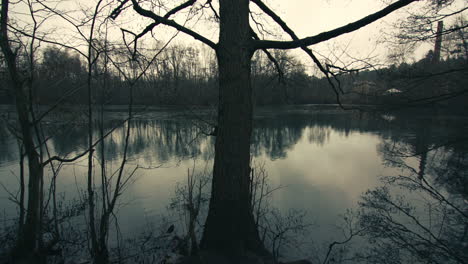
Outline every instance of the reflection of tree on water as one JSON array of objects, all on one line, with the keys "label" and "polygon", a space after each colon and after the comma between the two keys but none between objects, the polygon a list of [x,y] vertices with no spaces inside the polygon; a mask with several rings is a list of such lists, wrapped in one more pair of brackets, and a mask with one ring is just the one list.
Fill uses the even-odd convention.
[{"label": "reflection of tree on water", "polygon": [[[285,158],[288,151],[304,137],[308,142],[321,146],[327,143],[332,131],[345,138],[352,133],[376,133],[398,145],[402,135],[407,135],[406,140],[412,141],[413,152],[425,155],[428,146],[424,144],[428,136],[433,139],[438,138],[439,142],[433,142],[433,144],[442,144],[441,135],[447,135],[448,138],[456,136],[453,130],[447,131],[447,121],[440,121],[436,124],[429,124],[432,127],[439,127],[440,131],[421,129],[421,123],[428,125],[429,119],[418,122],[411,122],[406,119],[399,117],[392,122],[388,122],[383,119],[351,112],[339,112],[335,113],[321,112],[315,112],[276,114],[272,111],[271,115],[255,119],[251,150],[254,156],[265,155],[272,159]],[[198,120],[193,120],[178,118],[170,119],[166,118],[161,120],[153,119],[136,119],[131,123],[132,129],[130,140],[129,157],[133,159],[139,158],[147,163],[158,162],[164,162],[176,159],[193,157],[198,159],[209,160],[213,158],[213,138],[204,134],[200,125],[194,123]],[[50,141],[56,154],[63,156],[86,149],[86,127],[79,124],[50,122],[46,129],[48,135],[53,136]],[[113,128],[118,127],[106,140],[107,157],[112,160],[117,159],[123,148],[124,130],[121,119],[115,118],[105,123],[105,131],[109,131]],[[3,150],[13,148],[12,151],[0,151],[0,160],[15,159],[15,155],[9,158],[17,147],[9,142],[6,137],[1,137],[0,144]],[[3,125],[0,133],[10,134]],[[95,132],[97,137],[99,132],[97,126]],[[413,132],[408,133],[406,126]],[[417,132],[418,126],[421,131]]]},{"label": "reflection of tree on water", "polygon": [[313,143],[318,146],[322,146],[328,142],[331,132],[333,131],[341,136],[347,137],[352,133],[356,133],[377,132],[382,127],[378,124],[383,121],[376,119],[369,119],[369,117],[363,117],[358,114],[351,112],[342,112],[332,114],[328,113],[314,112],[316,113],[288,114],[280,115],[269,118],[256,119],[253,126],[255,126],[252,137],[252,144],[251,148],[254,155],[258,156],[263,153],[272,159],[285,158],[289,149],[290,150],[304,135],[309,143]]},{"label": "reflection of tree on water", "polygon": [[[129,139],[130,145],[129,144],[128,154],[131,159],[141,158],[149,162],[155,160],[161,162],[165,162],[176,157],[181,158],[199,157],[204,150],[204,145],[211,145],[211,138],[203,136],[198,128],[194,126],[188,125],[182,120],[134,120],[131,124],[132,133]],[[63,131],[54,136],[52,141],[55,151],[59,154],[64,155],[81,150],[86,148],[86,127],[77,125]],[[106,139],[106,155],[109,160],[115,160],[122,151],[124,146],[125,129],[119,120],[116,120],[105,123],[105,130],[106,132],[116,128]],[[97,126],[94,133],[98,133]]]},{"label": "reflection of tree on water", "polygon": [[440,166],[433,168],[434,172],[438,177],[434,180],[437,184],[441,185],[445,184],[448,192],[454,195],[462,195],[465,201],[468,201],[468,150],[464,149],[463,151],[457,150],[450,150],[442,162]]},{"label": "reflection of tree on water", "polygon": [[[403,136],[396,134],[382,141],[378,148],[379,152],[383,155],[384,161],[387,166],[398,167],[404,170],[408,170],[417,175],[419,179],[429,179],[442,187],[447,188],[451,185],[456,185],[458,189],[467,185],[462,183],[468,180],[466,175],[468,147],[468,138],[466,135],[466,129],[460,129],[460,124],[458,120],[453,120],[452,122],[428,119],[423,122],[409,126],[405,125],[408,129]],[[460,191],[456,193],[467,193],[468,190]],[[415,161],[417,165],[412,165]]]},{"label": "reflection of tree on water", "polygon": [[[415,119],[398,116],[390,121],[377,117],[346,112],[338,114],[322,113],[283,114],[263,117],[255,120],[255,128],[252,137],[252,151],[255,156],[264,155],[272,159],[285,158],[290,150],[303,139],[319,147],[327,144],[332,132],[344,138],[353,133],[371,133],[380,135],[383,139],[378,148],[387,166],[401,168],[401,175],[384,178],[385,187],[370,191],[364,195],[361,205],[360,228],[365,228],[366,236],[373,241],[368,260],[377,263],[406,263],[407,258],[415,258],[414,262],[445,263],[465,263],[467,247],[468,231],[467,221],[468,205],[464,200],[468,200],[468,146],[460,138],[464,139],[466,129],[460,129],[459,120],[429,118]],[[211,160],[213,156],[213,138],[202,133],[200,126],[193,124],[193,120],[175,118],[158,120],[138,119],[131,122],[131,130],[129,156],[131,160],[139,159],[142,165],[192,158],[207,160]],[[54,151],[62,155],[86,149],[86,128],[78,124],[74,125],[49,124],[46,129],[47,133],[54,136],[51,141]],[[118,127],[106,140],[106,159],[117,161],[124,148],[125,129],[120,119],[106,122],[106,131]],[[8,151],[0,151],[0,161],[9,159],[8,156],[18,147],[12,142],[8,143],[6,137],[0,137],[0,148]],[[412,204],[415,193],[421,194],[428,203]],[[4,126],[0,126],[0,135],[5,135],[9,133]],[[101,152],[97,150],[96,155],[100,159]],[[396,188],[403,190],[395,193]],[[95,134],[99,133],[96,126]]]},{"label": "reflection of tree on water", "polygon": [[14,161],[18,159],[18,146],[15,139],[8,130],[7,126],[4,122],[0,120],[0,149],[3,151],[0,151],[0,164],[1,164]]},{"label": "reflection of tree on water", "polygon": [[378,147],[387,166],[399,168],[397,175],[391,175],[382,178],[383,186],[369,191],[364,194],[360,203],[359,220],[357,224],[369,242],[367,250],[356,255],[356,259],[363,262],[382,263],[468,263],[468,193],[467,189],[468,179],[468,146],[465,131],[459,129],[461,124],[443,120],[444,126],[434,123],[441,121],[436,119],[427,119],[424,126],[413,124],[409,126],[405,124],[407,131],[404,137],[399,137],[395,134],[384,140]]},{"label": "reflection of tree on water", "polygon": [[182,120],[166,120],[162,121],[148,120],[135,120],[132,129],[133,133],[130,139],[130,146],[129,153],[131,157],[141,157],[147,161],[156,160],[161,162],[165,162],[176,157],[181,158],[199,157],[203,151],[204,145],[211,145],[211,138],[203,136],[199,128],[188,124]]},{"label": "reflection of tree on water", "polygon": [[290,119],[288,120],[275,120],[264,119],[255,121],[255,126],[252,137],[252,142],[251,151],[255,157],[264,153],[272,159],[285,158],[287,150],[296,144],[301,137],[306,126],[307,125],[299,120]]},{"label": "reflection of tree on water", "polygon": [[[382,120],[372,119],[351,112],[339,113],[305,112],[307,113],[292,113],[276,115],[272,113],[268,116],[256,119],[254,123],[255,128],[253,133],[251,150],[254,156],[265,155],[272,159],[286,158],[287,152],[304,136],[309,143],[313,143],[320,147],[328,142],[332,130],[345,138],[351,133],[379,132],[382,127]],[[200,124],[193,124],[200,121],[186,118],[160,119],[136,119],[131,123],[132,129],[128,154],[131,159],[141,159],[148,164],[190,158],[209,160],[213,158],[213,137],[206,136]],[[86,127],[79,123],[67,122],[50,122],[45,128],[47,135],[52,136],[50,140],[52,148],[56,154],[63,156],[82,151],[86,148],[87,141],[86,132]],[[115,117],[105,123],[105,132],[115,129],[106,139],[106,155],[109,160],[116,160],[123,149],[125,131],[122,120]],[[97,125],[94,132],[97,139],[100,134]],[[0,160],[10,152],[0,152]],[[8,146],[3,139],[0,143],[4,149]],[[100,156],[100,150],[96,155]]]},{"label": "reflection of tree on water", "polygon": [[[440,140],[432,144],[442,144],[441,135],[456,136],[453,130],[447,131],[447,121],[440,121],[436,124],[429,124],[432,127],[439,127],[440,131],[434,130],[421,129],[421,123],[428,125],[429,119],[411,123],[408,119],[400,117],[391,122],[370,115],[366,115],[350,112],[312,112],[277,114],[273,111],[271,114],[255,120],[252,138],[252,153],[256,156],[265,155],[272,159],[285,158],[288,151],[304,137],[308,142],[321,146],[327,143],[332,131],[345,138],[352,133],[376,133],[396,144],[402,145],[402,135],[407,135],[404,142],[409,141],[416,148],[411,151],[425,155],[425,148],[431,147],[424,143],[427,137]],[[198,121],[179,118],[170,119],[166,118],[161,120],[153,119],[136,119],[131,123],[132,129],[130,140],[129,157],[133,159],[143,159],[146,163],[163,162],[181,158],[185,159],[193,157],[198,159],[209,160],[213,157],[213,138],[204,134],[199,125],[193,123]],[[79,124],[67,123],[55,123],[51,122],[46,128],[47,133],[53,136],[50,141],[56,154],[63,156],[86,149],[86,127]],[[106,153],[109,160],[117,159],[117,154],[122,152],[124,135],[124,128],[121,120],[115,118],[106,123],[105,131],[109,131],[113,128],[118,127],[106,140]],[[2,137],[0,144],[4,150],[13,147],[7,144],[6,137]],[[0,160],[6,159],[14,151],[2,151],[0,155]],[[9,134],[5,127],[1,127],[0,133]],[[98,126],[95,131],[98,137]],[[411,132],[407,133],[407,126]]]}]

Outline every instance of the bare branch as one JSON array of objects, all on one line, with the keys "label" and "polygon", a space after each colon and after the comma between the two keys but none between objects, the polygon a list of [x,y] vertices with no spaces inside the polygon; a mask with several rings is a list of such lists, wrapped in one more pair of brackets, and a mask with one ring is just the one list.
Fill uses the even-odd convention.
[{"label": "bare branch", "polygon": [[[193,5],[196,1],[197,0],[190,0],[174,8],[168,12],[162,17],[166,19],[167,19],[171,16],[184,9]],[[162,22],[154,22],[146,27],[141,33],[137,35],[138,38],[144,35],[150,31],[156,26],[160,24]]]},{"label": "bare branch", "polygon": [[[332,88],[336,96],[336,99],[341,108],[345,109],[340,100],[340,91],[342,95],[344,91],[342,91],[338,80],[338,87],[336,87],[334,83],[330,77],[330,71],[325,68],[318,59],[313,53],[312,50],[304,46],[300,48],[312,59],[319,69],[326,77],[328,82]],[[276,13],[267,6],[260,0],[252,0],[259,8],[273,19],[294,41],[299,40],[298,36],[294,32]],[[265,50],[267,49],[262,49]]]},{"label": "bare branch", "polygon": [[[314,36],[308,37],[301,39],[290,41],[256,40],[253,44],[254,49],[261,49],[265,48],[268,49],[272,48],[279,49],[292,49],[296,48],[309,46],[315,44],[334,38],[341,35],[352,32],[361,28],[378,20],[395,11],[418,0],[400,0],[379,11],[354,22],[330,31],[327,31]],[[260,2],[257,0],[253,0],[255,3]]]},{"label": "bare branch", "polygon": [[218,13],[215,9],[212,4],[212,0],[208,0],[205,5],[208,5],[210,9],[211,9],[214,14],[217,21],[219,21],[220,17]]},{"label": "bare branch", "polygon": [[[278,80],[280,83],[282,79],[284,75],[284,74],[278,62],[270,52],[266,49],[262,49],[262,50],[266,55],[268,58],[274,65],[278,73]],[[251,33],[253,37],[255,40],[259,40],[260,39],[259,37],[251,27]]]},{"label": "bare branch", "polygon": [[162,17],[149,10],[142,8],[136,0],[132,0],[134,10],[139,14],[145,17],[151,18],[152,19],[157,23],[166,25],[174,28],[192,37],[209,46],[214,49],[216,49],[216,44],[210,40],[196,32],[189,29],[179,24],[172,20],[167,19],[169,18]]},{"label": "bare branch", "polygon": [[62,158],[58,156],[54,156],[49,158],[49,159],[42,163],[42,166],[46,166],[48,164],[53,161],[57,161],[67,163],[73,162],[84,156],[90,152],[90,151],[94,151],[94,147],[115,131],[121,125],[122,125],[129,120],[127,119],[126,119],[122,121],[120,125],[116,126],[109,131],[102,137],[100,138],[91,145],[91,148],[89,148],[76,156],[72,158]]}]

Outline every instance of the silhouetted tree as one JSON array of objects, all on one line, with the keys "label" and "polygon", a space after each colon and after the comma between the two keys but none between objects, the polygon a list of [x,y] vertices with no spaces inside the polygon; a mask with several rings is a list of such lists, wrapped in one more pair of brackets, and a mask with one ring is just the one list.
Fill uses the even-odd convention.
[{"label": "silhouetted tree", "polygon": [[[204,43],[216,51],[219,74],[219,91],[218,120],[216,132],[215,155],[211,198],[209,211],[201,243],[201,249],[208,250],[216,250],[226,256],[230,255],[241,256],[251,251],[261,255],[268,254],[260,241],[249,203],[250,147],[252,128],[252,109],[251,60],[253,53],[257,50],[263,50],[269,55],[268,49],[285,49],[302,48],[313,58],[317,59],[307,47],[358,29],[383,17],[392,12],[415,1],[405,0],[398,1],[375,13],[348,25],[310,37],[299,39],[274,12],[269,9],[259,0],[252,1],[246,0],[239,1],[227,0],[219,0],[219,12],[213,8],[211,1],[206,4],[210,7],[219,23],[219,42],[215,43],[209,39],[182,25],[169,18],[177,12],[193,5],[196,1],[187,1],[177,6],[162,16],[142,6],[138,0],[132,0],[133,9],[139,14],[145,17],[151,18],[154,22],[143,30],[143,34],[152,30],[155,26],[162,24],[172,27]],[[260,40],[249,24],[250,2],[254,2],[271,17],[292,37],[294,41],[282,41]],[[112,17],[117,17],[128,0],[121,2],[119,6],[114,12]]]}]

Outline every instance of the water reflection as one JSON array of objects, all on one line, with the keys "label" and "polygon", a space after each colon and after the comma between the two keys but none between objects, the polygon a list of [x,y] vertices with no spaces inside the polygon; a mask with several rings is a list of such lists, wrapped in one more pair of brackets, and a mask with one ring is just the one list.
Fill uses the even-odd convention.
[{"label": "water reflection", "polygon": [[355,263],[414,263],[465,263],[468,258],[468,140],[466,134],[466,120],[426,118],[424,125],[400,122],[405,125],[405,132],[398,137],[394,135],[383,139],[377,146],[387,167],[397,169],[394,173],[382,177],[380,186],[369,190],[364,194],[359,204],[357,228],[368,242],[366,247],[360,245],[353,257]]},{"label": "water reflection", "polygon": [[[356,208],[361,194],[367,190],[377,188],[388,183],[379,182],[379,176],[386,175],[396,176],[400,175],[411,176],[420,181],[425,180],[455,203],[460,204],[465,212],[468,198],[468,143],[465,135],[468,129],[468,121],[464,118],[446,116],[414,115],[393,113],[392,118],[378,114],[335,111],[312,111],[301,109],[286,111],[260,110],[255,119],[251,150],[255,159],[266,160],[265,164],[272,186],[282,185],[287,187],[276,192],[271,201],[277,207],[284,210],[292,208],[302,209],[308,212],[310,222],[317,223],[317,228],[309,236],[318,243],[334,240],[340,235],[334,225],[346,208]],[[129,188],[125,198],[133,202],[120,211],[120,222],[124,233],[135,233],[134,226],[144,226],[145,216],[160,214],[169,203],[177,182],[182,181],[188,167],[194,166],[192,160],[202,163],[210,163],[214,156],[214,138],[206,135],[207,127],[197,118],[173,116],[169,113],[157,113],[146,115],[140,115],[129,123],[131,127],[129,157],[131,162],[146,166],[168,163],[180,165],[148,171],[142,171],[137,181]],[[52,152],[62,156],[71,156],[84,150],[87,144],[87,125],[77,122],[53,122],[43,125],[47,135],[53,136],[49,142]],[[121,124],[126,115],[113,113],[106,118],[104,132],[116,129],[105,139],[105,158],[111,161],[120,159],[124,148],[125,125]],[[15,168],[12,164],[17,161],[17,144],[4,125],[0,125],[0,179],[3,183]],[[64,179],[75,185],[76,178],[67,176],[80,175],[80,168],[63,169]],[[100,136],[99,126],[94,129],[95,138]],[[453,229],[446,232],[444,236],[455,236]],[[101,151],[96,151],[96,157],[101,160]],[[6,199],[1,199],[0,204],[6,203]],[[457,227],[459,232],[463,235],[463,230]]]},{"label": "water reflection", "polygon": [[7,163],[14,162],[18,157],[17,153],[18,145],[15,139],[11,134],[5,121],[0,121],[0,150],[1,148],[0,155],[0,165]]},{"label": "water reflection", "polygon": [[[313,145],[316,150],[332,146],[331,137],[347,139],[353,134],[373,136],[378,136],[377,150],[387,166],[396,167],[404,162],[404,157],[413,157],[419,161],[417,168],[422,177],[428,171],[441,170],[432,167],[440,160],[434,158],[435,154],[445,156],[447,167],[447,173],[437,173],[456,182],[459,176],[456,172],[464,170],[465,148],[466,144],[460,144],[460,139],[466,131],[466,120],[454,118],[435,118],[431,116],[412,116],[395,114],[391,120],[378,114],[332,111],[263,111],[255,119],[251,150],[255,157],[264,157],[270,160],[289,159],[288,155],[298,154],[294,149],[306,145]],[[205,134],[206,128],[198,119],[182,118],[167,118],[168,114],[159,113],[148,118],[138,117],[130,122],[131,128],[129,154],[130,159],[147,164],[165,163],[171,161],[194,159],[207,161],[212,160],[214,155],[213,148],[214,138]],[[53,153],[62,156],[71,156],[86,149],[87,141],[87,126],[82,123],[65,122],[51,122],[44,125],[45,133],[52,138],[48,142]],[[111,113],[104,125],[104,132],[115,130],[104,140],[106,159],[117,160],[123,152],[125,127],[122,121],[126,115]],[[15,139],[4,124],[0,126],[0,164],[17,161],[18,146]],[[346,155],[353,148],[347,140],[342,147],[338,146],[337,156]],[[97,125],[94,130],[95,138],[101,136]],[[346,160],[330,160],[342,166]],[[96,155],[100,159],[101,151],[97,151]],[[314,159],[321,159],[317,155]]]},{"label": "water reflection", "polygon": [[[272,112],[270,116],[256,119],[252,139],[252,152],[254,156],[266,155],[271,159],[282,159],[287,158],[287,154],[298,142],[303,136],[307,136],[308,142],[320,147],[327,143],[330,138],[330,133],[333,131],[345,137],[354,132],[364,133],[381,131],[379,123],[383,120],[376,119],[372,122],[356,114],[325,114],[321,113],[309,114],[284,114],[278,115]],[[213,137],[207,136],[204,132],[203,124],[196,120],[178,118],[174,119],[148,119],[138,118],[130,122],[131,130],[129,154],[132,159],[141,159],[148,163],[159,162],[166,162],[171,160],[192,158],[208,160],[213,159]],[[49,123],[44,126],[47,135],[51,137],[49,144],[54,153],[62,156],[66,156],[86,149],[87,141],[87,128],[84,123]],[[123,151],[125,129],[121,119],[110,119],[104,125],[104,133],[116,129],[106,139],[106,157],[112,160],[117,159]],[[5,126],[1,126],[0,133],[0,147],[8,151],[0,151],[0,161],[14,161],[17,147]],[[97,125],[94,130],[94,138],[100,137],[99,128]],[[122,119],[126,116],[122,114]]]}]

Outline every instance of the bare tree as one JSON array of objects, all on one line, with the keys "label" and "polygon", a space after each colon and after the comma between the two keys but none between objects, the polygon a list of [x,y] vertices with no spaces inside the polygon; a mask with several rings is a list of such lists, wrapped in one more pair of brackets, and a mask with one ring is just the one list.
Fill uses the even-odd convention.
[{"label": "bare tree", "polygon": [[[37,21],[35,20],[31,5],[29,5],[34,23],[32,37],[29,47],[29,59],[30,75],[25,74],[19,69],[18,58],[18,52],[21,47],[17,47],[13,50],[12,43],[8,35],[8,29],[9,1],[2,0],[0,40],[2,51],[6,60],[15,98],[16,108],[20,129],[21,140],[24,151],[28,161],[28,174],[29,178],[28,189],[28,199],[25,219],[24,222],[20,222],[19,231],[17,242],[13,252],[13,261],[30,260],[36,256],[40,256],[41,235],[40,234],[41,225],[42,195],[43,169],[44,165],[41,144],[42,141],[34,113],[33,105],[32,90],[34,72],[34,65],[35,37],[38,27]],[[23,202],[24,190],[21,194],[20,211],[24,208]],[[19,218],[23,221],[23,216]]]},{"label": "bare tree", "polygon": [[[252,212],[250,208],[250,183],[249,179],[250,169],[250,139],[252,131],[252,111],[251,58],[255,50],[307,48],[307,46],[316,44],[356,30],[373,22],[415,1],[413,0],[400,0],[371,15],[339,28],[316,35],[300,39],[291,34],[292,41],[261,40],[256,37],[249,23],[250,1],[246,0],[241,1],[219,0],[219,10],[214,9],[211,1],[207,1],[206,6],[213,11],[213,15],[219,22],[219,42],[216,43],[191,29],[169,19],[177,12],[193,5],[196,1],[187,1],[175,7],[164,15],[159,15],[137,0],[132,0],[131,4],[137,13],[155,21],[142,31],[142,34],[149,32],[157,25],[162,24],[172,27],[190,36],[212,48],[216,51],[218,61],[219,77],[219,93],[218,122],[216,131],[215,156],[211,197],[209,211],[201,243],[201,249],[208,250],[215,250],[226,256],[241,256],[249,252],[265,256],[269,254],[261,242]],[[126,0],[121,2],[114,12],[112,17],[116,18],[121,12],[123,7],[130,1]],[[264,8],[264,12],[272,18],[280,17]],[[251,1],[260,7],[265,6],[262,1]],[[275,22],[281,23],[280,19]]]},{"label": "bare tree", "polygon": [[210,179],[209,174],[206,170],[200,172],[196,171],[195,163],[192,168],[187,170],[187,181],[177,186],[175,192],[176,196],[172,200],[169,208],[178,212],[183,220],[186,232],[183,244],[183,248],[188,256],[194,256],[198,254],[199,246],[199,239],[198,237],[200,225],[200,220],[206,212],[206,205],[208,201],[207,188]]},{"label": "bare tree", "polygon": [[[405,18],[394,23],[394,30],[387,34],[384,41],[392,46],[392,50],[389,56],[392,61],[406,62],[409,56],[408,55],[423,44],[430,44],[433,48],[435,61],[439,60],[441,50],[447,56],[453,56],[450,51],[445,48],[447,41],[455,36],[462,34],[466,35],[468,25],[463,15],[467,8],[465,1],[453,0],[445,1],[433,0],[420,2],[415,8],[408,10]],[[461,40],[461,45],[465,41]],[[464,47],[459,47],[464,50]]]}]

